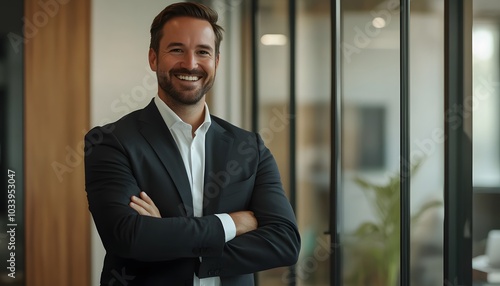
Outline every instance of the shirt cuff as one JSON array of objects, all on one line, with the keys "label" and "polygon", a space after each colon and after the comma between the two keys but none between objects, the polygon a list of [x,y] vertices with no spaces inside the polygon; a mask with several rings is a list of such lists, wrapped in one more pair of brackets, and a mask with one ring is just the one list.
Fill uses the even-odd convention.
[{"label": "shirt cuff", "polygon": [[234,222],[230,216],[229,214],[225,213],[221,214],[215,214],[220,220],[223,226],[223,227],[225,234],[225,242],[227,242],[233,239],[236,235],[236,227]]}]

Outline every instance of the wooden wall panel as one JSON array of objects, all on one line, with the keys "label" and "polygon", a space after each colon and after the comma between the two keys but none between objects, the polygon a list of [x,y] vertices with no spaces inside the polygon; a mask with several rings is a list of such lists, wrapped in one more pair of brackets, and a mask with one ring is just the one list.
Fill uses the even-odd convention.
[{"label": "wooden wall panel", "polygon": [[89,42],[90,24],[90,0],[25,0],[25,147],[26,273],[27,286],[54,285],[88,286],[90,282],[90,224],[84,185],[83,158],[82,150],[84,132],[89,128],[89,96],[90,46]]}]

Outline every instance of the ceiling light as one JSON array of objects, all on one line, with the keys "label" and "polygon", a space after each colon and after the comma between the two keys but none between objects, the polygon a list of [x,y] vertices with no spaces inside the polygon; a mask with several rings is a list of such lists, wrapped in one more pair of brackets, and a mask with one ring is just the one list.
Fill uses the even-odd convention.
[{"label": "ceiling light", "polygon": [[261,37],[261,42],[263,45],[270,46],[279,46],[286,45],[287,41],[287,37],[285,35],[281,34],[266,34]]},{"label": "ceiling light", "polygon": [[386,26],[386,22],[383,18],[379,17],[377,17],[372,20],[372,25],[376,28],[384,28]]}]

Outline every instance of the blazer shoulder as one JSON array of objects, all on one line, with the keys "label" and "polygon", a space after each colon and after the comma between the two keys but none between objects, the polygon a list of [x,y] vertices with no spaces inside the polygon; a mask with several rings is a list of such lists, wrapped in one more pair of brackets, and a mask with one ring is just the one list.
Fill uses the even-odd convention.
[{"label": "blazer shoulder", "polygon": [[211,114],[211,118],[213,122],[214,122],[227,132],[231,133],[231,134],[237,138],[248,138],[249,136],[254,137],[258,135],[254,132],[252,132],[237,126],[225,120]]},{"label": "blazer shoulder", "polygon": [[139,110],[132,112],[115,121],[101,126],[97,126],[92,129],[89,133],[93,130],[97,130],[106,131],[105,133],[111,133],[117,135],[115,136],[119,136],[122,134],[130,134],[132,130],[137,130],[138,124],[138,115],[141,110]]},{"label": "blazer shoulder", "polygon": [[[140,121],[143,116],[143,114],[147,112],[147,107],[137,110],[125,115],[119,119],[113,122],[100,126],[93,127],[85,136],[86,140],[90,138],[110,138],[110,135],[120,141],[124,138],[133,138],[136,136],[133,134],[139,134],[140,126]],[[96,141],[101,142],[104,140],[102,139]]]},{"label": "blazer shoulder", "polygon": [[102,126],[97,126],[93,129],[100,129],[107,130],[107,133],[113,133],[116,135],[126,133],[124,134],[128,134],[139,129],[139,121],[144,120],[148,120],[150,116],[154,116],[154,110],[159,114],[152,100],[148,105],[143,108],[133,111],[123,116],[117,120],[113,122],[106,124]]}]

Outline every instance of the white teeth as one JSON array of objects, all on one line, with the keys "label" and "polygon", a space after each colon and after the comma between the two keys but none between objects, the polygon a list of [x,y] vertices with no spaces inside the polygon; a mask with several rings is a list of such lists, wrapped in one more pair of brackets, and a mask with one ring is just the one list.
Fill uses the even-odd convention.
[{"label": "white teeth", "polygon": [[177,77],[182,80],[192,81],[196,81],[200,78],[196,76],[194,76],[178,75]]}]

